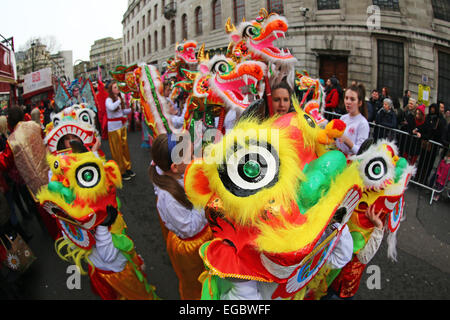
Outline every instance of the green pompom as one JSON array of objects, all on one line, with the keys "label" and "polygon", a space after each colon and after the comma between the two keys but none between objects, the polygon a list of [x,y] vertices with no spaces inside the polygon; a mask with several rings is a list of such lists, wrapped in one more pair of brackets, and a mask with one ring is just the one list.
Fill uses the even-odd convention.
[{"label": "green pompom", "polygon": [[365,246],[366,242],[363,236],[360,232],[351,232],[351,234],[353,241],[353,252],[356,253],[360,250]]}]

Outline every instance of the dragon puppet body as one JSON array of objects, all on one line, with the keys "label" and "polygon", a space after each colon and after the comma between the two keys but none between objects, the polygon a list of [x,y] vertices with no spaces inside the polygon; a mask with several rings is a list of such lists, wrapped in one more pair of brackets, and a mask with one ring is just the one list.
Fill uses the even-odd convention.
[{"label": "dragon puppet body", "polygon": [[[259,122],[251,118],[241,119],[231,131],[218,143],[207,147],[203,158],[193,161],[186,170],[185,187],[188,197],[194,205],[205,208],[205,213],[215,236],[213,240],[203,245],[200,254],[207,270],[201,278],[203,282],[203,299],[231,299],[239,297],[242,292],[250,292],[250,299],[260,298],[267,299],[285,298],[292,299],[319,274],[338,243],[345,227],[351,224],[357,208],[365,198],[371,176],[368,172],[374,171],[376,180],[381,174],[377,165],[378,155],[369,150],[349,164],[344,154],[336,150],[328,151],[326,144],[343,133],[346,125],[337,120],[332,120],[324,130],[295,102],[296,112]],[[390,175],[394,169],[399,194],[403,194],[409,170],[400,162],[388,162]],[[380,194],[381,189],[377,187],[371,189],[389,209],[396,205],[400,197]],[[390,182],[382,182],[387,186]]]},{"label": "dragon puppet body", "polygon": [[39,191],[37,198],[46,211],[55,219],[63,235],[55,243],[55,247],[58,254],[64,260],[74,262],[78,267],[81,273],[85,274],[84,267],[87,262],[89,266],[89,275],[95,292],[105,299],[152,299],[156,298],[153,287],[148,284],[142,269],[143,261],[135,250],[133,241],[126,234],[127,228],[120,211],[119,201],[116,195],[116,190],[122,186],[120,171],[116,163],[112,161],[108,161],[91,152],[79,153],[49,154],[47,158],[52,174],[51,182]]},{"label": "dragon puppet body", "polygon": [[127,67],[123,66],[117,66],[114,72],[111,72],[112,77],[118,82],[119,89],[126,94],[131,94],[133,98],[139,100],[144,114],[145,125],[147,125],[150,136],[154,138],[163,133],[170,133],[179,131],[172,123],[172,116],[170,113],[170,107],[166,99],[163,94],[163,84],[160,73],[156,67],[152,65],[142,64]]}]

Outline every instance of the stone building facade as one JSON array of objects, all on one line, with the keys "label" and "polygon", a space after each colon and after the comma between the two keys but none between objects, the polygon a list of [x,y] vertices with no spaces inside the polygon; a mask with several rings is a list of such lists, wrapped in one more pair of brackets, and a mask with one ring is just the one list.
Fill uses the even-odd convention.
[{"label": "stone building facade", "polygon": [[99,64],[104,68],[104,70],[111,71],[118,65],[123,64],[122,53],[123,52],[122,39],[114,39],[109,37],[97,40],[92,44],[90,52],[90,68],[94,69],[95,73]]},{"label": "stone building facade", "polygon": [[411,90],[413,97],[418,97],[419,85],[430,86],[430,103],[440,99],[450,105],[450,2],[446,0],[296,0],[183,0],[128,0],[128,8],[123,17],[123,57],[126,64],[141,62],[156,64],[161,67],[163,62],[174,54],[175,42],[181,42],[185,38],[195,40],[200,44],[205,43],[206,49],[214,51],[226,48],[228,40],[223,27],[230,16],[236,24],[244,17],[248,20],[256,17],[260,8],[264,7],[271,11],[276,11],[287,17],[290,26],[285,39],[278,39],[278,46],[289,48],[298,60],[297,69],[306,70],[314,77],[328,78],[333,75],[337,76],[343,86],[347,86],[353,81],[363,83],[368,90],[375,88],[388,87],[392,96],[401,97],[405,90]]}]

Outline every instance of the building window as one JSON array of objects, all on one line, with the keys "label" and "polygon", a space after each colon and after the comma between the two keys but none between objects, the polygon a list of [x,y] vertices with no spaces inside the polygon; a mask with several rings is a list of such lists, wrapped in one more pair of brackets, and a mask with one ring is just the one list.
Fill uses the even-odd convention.
[{"label": "building window", "polygon": [[139,25],[139,21],[137,21],[136,35],[140,34],[139,33],[139,28],[140,30]]},{"label": "building window", "polygon": [[173,20],[171,21],[170,32],[170,42],[171,44],[175,44],[176,39],[176,35],[175,20]]},{"label": "building window", "polygon": [[154,6],[154,21],[158,20],[157,19],[157,12],[158,6],[156,3]]},{"label": "building window", "polygon": [[135,59],[135,51],[133,46],[132,48],[132,61],[136,60]]},{"label": "building window", "polygon": [[273,12],[281,15],[284,14],[283,4],[283,0],[267,0],[267,4],[268,12],[271,13]]},{"label": "building window", "polygon": [[399,0],[373,0],[373,5],[379,6],[380,8],[380,9],[384,10],[399,11]]},{"label": "building window", "polygon": [[234,23],[237,24],[241,22],[245,16],[245,1],[243,0],[233,0],[233,9]]},{"label": "building window", "polygon": [[187,19],[187,15],[185,14],[183,14],[182,19],[182,35],[183,41],[187,39],[188,37],[188,32]]},{"label": "building window", "polygon": [[212,3],[212,26],[214,30],[219,29],[221,28],[221,24],[222,20],[221,15],[222,17],[221,10],[221,1],[219,0],[214,0]]},{"label": "building window", "polygon": [[446,0],[432,0],[432,5],[435,19],[439,19],[444,20],[448,22],[450,22],[450,1]]},{"label": "building window", "polygon": [[129,65],[131,63],[130,56],[130,51],[128,48],[127,53],[127,59]]},{"label": "building window", "polygon": [[154,33],[154,50],[155,52],[158,51],[158,42],[157,37],[158,39],[158,34],[156,30]]},{"label": "building window", "polygon": [[166,45],[166,29],[164,25],[162,28],[161,36],[162,48],[163,49],[165,49]]},{"label": "building window", "polygon": [[151,10],[152,9],[148,10],[147,17],[147,25],[150,26],[151,22]]},{"label": "building window", "polygon": [[200,6],[195,9],[195,25],[196,35],[201,35],[202,33],[202,10]]},{"label": "building window", "polygon": [[132,26],[131,33],[131,38],[134,39],[134,26]]},{"label": "building window", "polygon": [[143,15],[142,20],[142,28],[144,31],[145,27],[145,15]]},{"label": "building window", "polygon": [[148,54],[151,54],[151,36],[149,33],[147,42],[148,44]]},{"label": "building window", "polygon": [[402,97],[404,81],[404,52],[403,43],[385,40],[378,40],[378,76],[377,85],[379,89],[387,87],[392,96]]},{"label": "building window", "polygon": [[339,0],[318,0],[317,3],[318,10],[325,10],[336,9],[340,9]]},{"label": "building window", "polygon": [[138,42],[137,44],[137,60],[141,59],[140,58],[140,46]]},{"label": "building window", "polygon": [[450,53],[439,52],[438,55],[438,100],[443,101],[446,106],[450,106],[450,89],[449,91],[450,85]]},{"label": "building window", "polygon": [[146,54],[146,52],[145,39],[143,39],[142,42],[142,52],[143,50],[142,54],[144,58]]}]

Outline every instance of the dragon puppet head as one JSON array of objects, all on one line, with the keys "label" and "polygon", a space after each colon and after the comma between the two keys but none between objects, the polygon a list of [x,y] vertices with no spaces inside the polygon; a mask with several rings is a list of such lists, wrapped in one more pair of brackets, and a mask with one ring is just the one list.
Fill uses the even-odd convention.
[{"label": "dragon puppet head", "polygon": [[288,29],[288,23],[286,18],[274,13],[268,14],[265,9],[261,9],[259,15],[256,19],[249,22],[244,21],[239,24],[237,28],[231,23],[231,19],[228,19],[226,26],[226,31],[229,35],[231,43],[229,47],[234,56],[247,60],[261,60],[278,64],[287,64],[292,65],[296,62],[296,58],[292,55],[288,49],[280,49],[273,43],[280,38],[285,38],[285,34]]},{"label": "dragon puppet head", "polygon": [[116,196],[116,189],[122,186],[120,170],[115,162],[111,161],[106,162],[91,152],[75,153],[60,155],[48,155],[47,160],[52,172],[51,182],[37,193],[37,198],[43,207],[52,217],[56,218],[57,223],[64,235],[68,238],[78,247],[85,250],[90,250],[96,242],[92,231],[108,217],[108,206],[118,210],[118,204]]},{"label": "dragon puppet head", "polygon": [[256,95],[262,96],[264,92],[264,87],[263,78],[267,67],[263,63],[255,61],[246,61],[238,63],[231,58],[221,55],[217,55],[210,59],[208,55],[204,55],[201,49],[199,59],[199,74],[194,82],[193,95],[199,98],[205,98],[213,103],[218,102],[223,105],[228,109],[235,109],[239,114],[249,106],[252,101],[252,97]]},{"label": "dragon puppet head", "polygon": [[93,145],[100,139],[99,134],[95,126],[95,112],[83,104],[80,105],[74,105],[64,109],[60,112],[52,116],[52,122],[47,125],[45,132],[46,135],[44,141],[51,153],[54,154],[67,148],[64,144],[64,139],[69,135],[76,136],[87,148]]},{"label": "dragon puppet head", "polygon": [[180,61],[185,64],[190,65],[196,65],[198,62],[195,51],[197,47],[197,43],[196,41],[192,41],[188,40],[190,41],[185,41],[181,43],[177,43],[175,47],[175,60],[173,61]]},{"label": "dragon puppet head", "polygon": [[[195,206],[205,208],[205,213],[216,238],[202,249],[201,255],[210,273],[218,276],[279,283],[279,287],[273,296],[288,297],[304,287],[322,265],[335,242],[314,252],[322,235],[330,224],[339,221],[342,230],[361,196],[362,182],[356,165],[348,166],[344,155],[338,151],[331,151],[319,157],[316,152],[321,130],[308,114],[298,108],[297,112],[259,122],[250,118],[241,119],[236,125],[219,143],[208,146],[202,159],[195,160],[188,166],[185,176],[185,187],[188,197]],[[297,275],[310,255],[319,254],[310,264],[311,273],[304,278]]]},{"label": "dragon puppet head", "polygon": [[[372,209],[377,213],[382,212],[380,218],[387,226],[392,234],[399,228],[399,226],[404,207],[404,194],[411,178],[415,173],[415,167],[408,164],[407,160],[398,156],[398,149],[394,143],[386,140],[380,140],[359,154],[350,158],[354,162],[358,163],[360,175],[364,183],[363,195],[354,212],[349,223],[350,230],[353,235],[355,252],[362,248],[369,238],[374,226],[365,215],[366,211]],[[394,253],[390,258],[395,260]],[[388,253],[395,252],[389,249]]]}]

